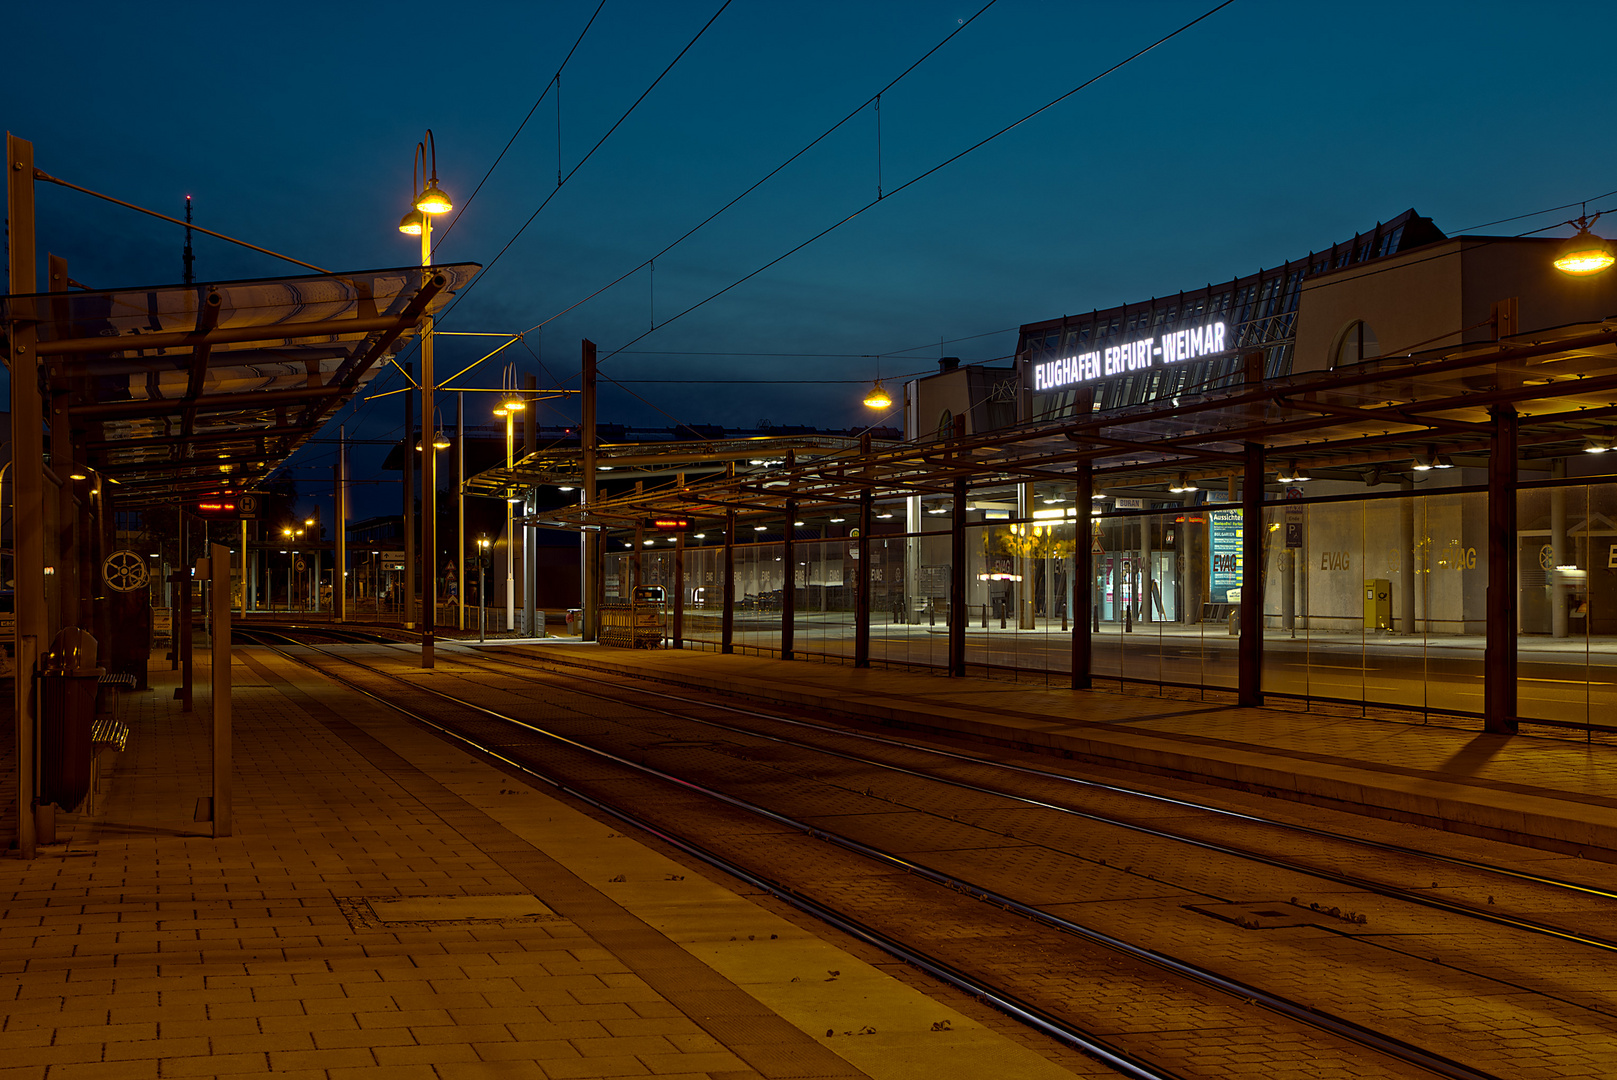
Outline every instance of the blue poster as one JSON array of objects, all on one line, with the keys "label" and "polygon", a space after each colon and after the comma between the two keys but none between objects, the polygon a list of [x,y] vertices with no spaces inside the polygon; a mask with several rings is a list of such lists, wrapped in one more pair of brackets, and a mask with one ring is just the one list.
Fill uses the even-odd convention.
[{"label": "blue poster", "polygon": [[1215,510],[1210,512],[1210,556],[1211,562],[1209,603],[1231,603],[1229,590],[1239,590],[1242,584],[1243,513],[1239,510]]}]

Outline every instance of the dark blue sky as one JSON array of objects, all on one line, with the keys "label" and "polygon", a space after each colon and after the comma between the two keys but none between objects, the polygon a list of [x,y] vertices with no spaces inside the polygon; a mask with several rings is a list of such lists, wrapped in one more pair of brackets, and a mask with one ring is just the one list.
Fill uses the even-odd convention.
[{"label": "dark blue sky", "polygon": [[[771,421],[841,427],[868,422],[855,384],[770,384],[744,380],[874,378],[930,368],[941,351],[973,360],[1009,354],[1017,324],[1193,287],[1299,256],[1414,206],[1448,232],[1617,190],[1617,151],[1604,131],[1617,76],[1592,45],[1611,39],[1610,4],[1402,3],[1299,4],[1240,0],[1186,33],[957,163],[874,207],[823,240],[605,363],[602,371],[622,380],[699,379],[702,384],[631,384],[656,407],[612,389],[603,395],[601,419],[645,425]],[[580,3],[323,5],[31,5],[14,12],[5,126],[34,143],[42,170],[169,213],[194,194],[198,223],[339,270],[412,263],[417,251],[394,228],[406,205],[411,149],[425,127],[435,129],[442,185],[463,205],[596,8]],[[736,0],[441,325],[444,330],[526,331],[636,266],[862,102],[981,7],[981,3],[835,2],[799,6]],[[882,180],[889,191],[1205,11],[1211,2],[1055,3],[1001,0],[882,99]],[[530,338],[553,380],[576,374],[579,338],[589,336],[607,353],[863,206],[877,193],[876,125],[868,111],[656,265],[654,306],[646,270]],[[569,171],[721,4],[609,0],[561,78],[561,168]],[[75,278],[97,286],[178,281],[181,239],[174,228],[48,185],[40,193],[40,248],[66,255]],[[557,112],[548,98],[438,251],[439,260],[489,262],[557,183]],[[199,237],[201,279],[299,272],[267,258]],[[396,396],[347,418],[350,432],[386,436],[399,417]],[[1486,231],[1520,232],[1572,216],[1564,211]],[[441,363],[470,358],[468,344],[444,342]],[[326,447],[312,446],[298,460],[328,461]],[[516,349],[522,374],[538,369],[532,356]]]}]

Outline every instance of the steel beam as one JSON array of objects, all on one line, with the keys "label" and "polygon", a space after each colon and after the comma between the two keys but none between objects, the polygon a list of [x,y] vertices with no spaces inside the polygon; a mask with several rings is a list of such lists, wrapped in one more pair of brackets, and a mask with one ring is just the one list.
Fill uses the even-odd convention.
[{"label": "steel beam", "polygon": [[[785,520],[783,526],[783,560],[784,572],[782,591],[780,658],[784,660],[794,660],[795,644],[796,576],[795,541],[795,525],[798,504],[795,499],[787,499],[785,503]],[[793,455],[788,452],[788,464]]]},{"label": "steel beam", "polygon": [[721,654],[733,654],[734,609],[735,593],[734,570],[734,548],[736,537],[737,517],[733,510],[726,513],[723,548],[721,634]]},{"label": "steel beam", "polygon": [[966,673],[966,656],[967,591],[965,523],[967,500],[967,482],[962,476],[954,481],[951,527],[951,549],[948,621],[948,653],[949,675],[963,678]]},{"label": "steel beam", "polygon": [[1069,614],[1071,621],[1071,687],[1076,690],[1092,689],[1092,590],[1093,586],[1091,509],[1093,497],[1093,472],[1088,463],[1075,466],[1074,481],[1075,510],[1072,597]]},{"label": "steel beam", "polygon": [[[580,488],[582,516],[593,512],[598,499],[597,484],[597,436],[596,413],[597,385],[596,370],[597,352],[595,343],[585,338],[581,343],[581,385],[582,389],[580,431],[582,480]],[[584,640],[596,639],[598,633],[598,607],[596,582],[603,558],[603,545],[599,529],[582,532],[581,615],[580,637]]]},{"label": "steel beam", "polygon": [[408,330],[416,323],[418,315],[407,311],[395,316],[321,320],[304,323],[283,323],[255,326],[215,328],[199,339],[195,330],[132,335],[69,339],[40,343],[39,355],[50,357],[139,352],[264,341],[274,341]]},{"label": "steel beam", "polygon": [[684,633],[685,558],[685,533],[678,533],[675,541],[673,583],[674,588],[671,645],[672,649],[683,649]]},{"label": "steel beam", "polygon": [[[25,859],[35,858],[37,778],[35,768],[37,728],[36,660],[46,647],[50,627],[44,587],[43,474],[43,407],[39,393],[38,312],[35,302],[13,300],[7,304],[10,355],[6,359],[10,373],[14,544],[15,622],[14,709],[19,854]],[[13,295],[37,293],[33,144],[7,133],[7,223],[9,291]]]},{"label": "steel beam", "polygon": [[1491,410],[1495,428],[1490,444],[1488,488],[1488,564],[1484,669],[1484,730],[1494,734],[1515,734],[1518,728],[1517,675],[1517,415],[1509,405],[1498,406]]},{"label": "steel beam", "polygon": [[1261,706],[1264,700],[1261,683],[1263,644],[1263,545],[1264,535],[1263,512],[1264,453],[1262,444],[1250,443],[1246,445],[1242,493],[1242,589],[1239,616],[1240,635],[1238,648],[1237,703],[1243,706]]}]

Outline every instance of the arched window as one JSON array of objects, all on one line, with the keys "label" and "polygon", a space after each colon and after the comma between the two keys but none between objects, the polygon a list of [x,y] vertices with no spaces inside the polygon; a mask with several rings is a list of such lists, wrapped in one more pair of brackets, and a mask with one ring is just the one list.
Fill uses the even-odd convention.
[{"label": "arched window", "polygon": [[1378,340],[1373,330],[1362,320],[1354,320],[1346,325],[1338,335],[1331,356],[1331,368],[1360,363],[1380,356],[1381,352]]}]

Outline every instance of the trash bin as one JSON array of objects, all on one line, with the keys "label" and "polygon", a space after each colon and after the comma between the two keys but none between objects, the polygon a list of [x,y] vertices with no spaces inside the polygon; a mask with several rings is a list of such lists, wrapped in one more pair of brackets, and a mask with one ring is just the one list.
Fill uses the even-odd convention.
[{"label": "trash bin", "polygon": [[577,634],[581,632],[582,620],[582,609],[574,608],[567,608],[565,620],[568,634]]},{"label": "trash bin", "polygon": [[92,758],[91,735],[99,681],[105,670],[96,666],[97,640],[81,627],[64,627],[56,636],[49,651],[42,657],[39,676],[40,760],[39,802],[53,803],[69,811],[78,806],[89,790]]}]

